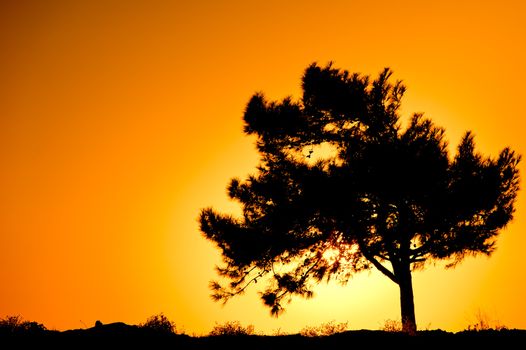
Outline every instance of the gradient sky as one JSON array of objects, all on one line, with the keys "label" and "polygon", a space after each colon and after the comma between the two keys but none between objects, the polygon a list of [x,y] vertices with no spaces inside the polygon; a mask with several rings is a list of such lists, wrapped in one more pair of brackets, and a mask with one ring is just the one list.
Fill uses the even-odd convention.
[{"label": "gradient sky", "polygon": [[[208,281],[215,278],[214,265],[220,262],[220,254],[198,231],[197,219],[200,208],[209,206],[239,214],[239,207],[227,199],[226,188],[230,178],[254,173],[258,160],[251,138],[242,134],[242,112],[252,93],[262,90],[271,99],[300,95],[300,78],[308,63],[334,61],[336,66],[374,76],[388,65],[408,87],[402,113],[423,112],[446,130],[452,149],[466,130],[474,130],[479,151],[494,156],[507,145],[526,156],[525,118],[526,6],[522,0],[480,1],[178,1],[82,0],[72,1],[4,0],[0,4],[0,317],[17,314],[59,330],[92,326],[96,320],[136,324],[161,311],[189,334],[206,334],[216,323],[237,320],[267,334],[277,330],[292,332],[328,321],[347,322],[351,329],[379,329],[386,319],[399,318],[398,287],[376,271],[355,276],[346,287],[331,284],[319,286],[315,300],[295,299],[281,318],[272,318],[254,290],[222,306],[209,298]],[[475,322],[478,310],[507,327],[526,328],[525,197],[520,192],[514,221],[503,231],[493,257],[469,258],[454,270],[444,270],[439,263],[413,275],[418,326],[458,331]]]}]

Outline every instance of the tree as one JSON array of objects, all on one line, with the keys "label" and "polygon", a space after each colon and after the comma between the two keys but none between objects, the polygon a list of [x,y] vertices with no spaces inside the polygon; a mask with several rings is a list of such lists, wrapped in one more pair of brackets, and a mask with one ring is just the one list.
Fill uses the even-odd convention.
[{"label": "tree", "polygon": [[231,282],[226,285],[211,281],[214,299],[225,301],[263,278],[269,283],[260,295],[274,316],[283,312],[283,303],[295,295],[310,298],[315,284],[334,278],[345,284],[354,273],[374,267],[399,286],[403,330],[413,334],[416,330],[411,272],[432,261],[443,260],[452,268],[467,255],[489,255],[494,251],[497,236],[512,218],[516,196],[519,189],[519,155],[509,148],[504,148],[496,159],[476,153],[473,133],[465,132],[454,155],[450,157],[443,130],[421,114],[414,114],[403,128],[399,109],[405,88],[401,81],[391,82],[391,69],[384,69],[376,79],[327,66],[312,64],[306,70],[302,79],[303,97],[298,101],[288,98],[278,102],[269,101],[259,92],[250,99],[244,113],[244,133],[256,136],[261,160],[256,173],[243,181],[233,178],[228,188],[228,195],[242,205],[243,215],[239,218],[217,212],[208,207],[200,212],[200,230],[221,249],[224,265],[217,268],[218,274]]}]

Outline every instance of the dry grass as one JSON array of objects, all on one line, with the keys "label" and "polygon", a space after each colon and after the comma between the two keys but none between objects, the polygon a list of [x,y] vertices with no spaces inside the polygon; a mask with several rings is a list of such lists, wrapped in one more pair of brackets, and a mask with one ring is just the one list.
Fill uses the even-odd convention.
[{"label": "dry grass", "polygon": [[336,323],[334,320],[329,322],[320,324],[319,326],[307,326],[303,328],[300,332],[301,336],[311,337],[315,337],[328,336],[343,332],[347,330],[348,322]]},{"label": "dry grass", "polygon": [[385,319],[384,325],[379,329],[386,332],[394,333],[392,332],[401,332],[403,328],[402,325],[401,321],[397,320],[387,319],[386,321]]},{"label": "dry grass", "polygon": [[239,321],[231,321],[223,324],[222,325],[216,324],[212,330],[209,334],[211,336],[231,336],[250,335],[254,335],[254,325],[242,326]]},{"label": "dry grass", "polygon": [[475,314],[475,318],[474,322],[467,326],[467,331],[480,331],[495,330],[499,331],[502,330],[506,330],[507,328],[506,326],[501,324],[498,320],[491,319],[488,314],[480,309],[478,309]]}]

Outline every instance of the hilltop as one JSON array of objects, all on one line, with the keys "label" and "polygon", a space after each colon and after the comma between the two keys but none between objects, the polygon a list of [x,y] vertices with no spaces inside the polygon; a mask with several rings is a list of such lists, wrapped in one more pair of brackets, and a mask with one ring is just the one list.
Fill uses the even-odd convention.
[{"label": "hilltop", "polygon": [[362,345],[377,347],[382,345],[397,346],[444,346],[469,344],[470,347],[482,345],[487,346],[492,344],[501,347],[506,344],[514,345],[518,341],[526,341],[526,330],[509,329],[493,330],[494,329],[464,331],[455,333],[439,330],[418,331],[414,337],[398,332],[363,330],[346,331],[332,335],[311,337],[298,334],[269,336],[265,335],[245,335],[191,336],[135,325],[129,325],[121,322],[106,324],[98,322],[96,326],[90,328],[59,331],[36,327],[10,332],[3,328],[0,334],[0,344],[26,345],[30,343],[41,345],[92,346],[103,347],[115,345],[120,347],[125,346],[144,346],[161,345],[169,347],[188,349],[215,349],[219,348],[238,349],[270,349],[275,348],[304,349],[344,347]]}]

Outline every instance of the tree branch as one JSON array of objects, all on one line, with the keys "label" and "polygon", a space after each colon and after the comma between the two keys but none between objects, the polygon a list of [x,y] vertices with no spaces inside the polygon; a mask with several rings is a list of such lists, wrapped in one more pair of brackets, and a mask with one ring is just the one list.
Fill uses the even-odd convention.
[{"label": "tree branch", "polygon": [[257,279],[263,276],[268,271],[263,270],[259,272],[259,273],[248,281],[243,287],[239,288],[236,286],[239,284],[243,281],[244,281],[247,276],[257,267],[255,266],[249,270],[236,285],[234,291],[235,292],[229,292],[232,296],[242,294],[249,285],[253,283],[257,283]]},{"label": "tree branch", "polygon": [[413,260],[423,256],[428,253],[429,242],[430,241],[426,242],[420,246],[414,249],[411,249],[409,250],[410,254],[410,260]]},{"label": "tree branch", "polygon": [[388,255],[380,254],[379,253],[375,255],[377,256],[384,260],[390,260],[389,256]]},{"label": "tree branch", "polygon": [[398,280],[394,274],[393,272],[392,272],[384,266],[371,254],[367,251],[362,243],[358,243],[361,251],[365,258],[371,262],[377,269],[390,279],[397,284],[398,284]]}]

